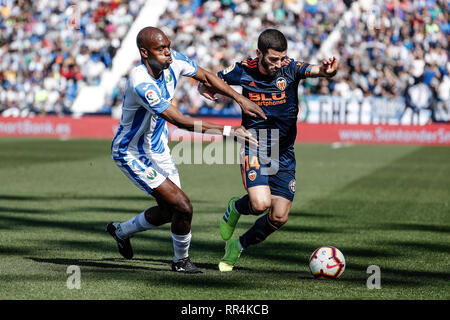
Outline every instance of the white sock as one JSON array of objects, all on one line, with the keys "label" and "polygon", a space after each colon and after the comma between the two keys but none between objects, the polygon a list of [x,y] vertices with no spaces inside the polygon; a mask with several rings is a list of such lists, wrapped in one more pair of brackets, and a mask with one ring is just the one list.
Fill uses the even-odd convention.
[{"label": "white sock", "polygon": [[121,223],[117,226],[116,235],[121,238],[125,239],[129,237],[135,233],[155,228],[157,227],[153,225],[148,222],[145,217],[145,211],[143,211],[143,212],[129,220],[125,222]]},{"label": "white sock", "polygon": [[181,259],[184,258],[188,257],[188,251],[190,246],[191,238],[191,232],[187,233],[189,234],[183,235],[177,235],[173,233],[172,234],[173,243],[174,251],[174,256],[173,261],[176,262]]}]

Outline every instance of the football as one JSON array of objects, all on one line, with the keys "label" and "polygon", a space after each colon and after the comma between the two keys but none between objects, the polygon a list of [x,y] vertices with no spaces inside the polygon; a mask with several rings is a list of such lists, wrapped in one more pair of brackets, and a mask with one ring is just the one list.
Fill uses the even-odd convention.
[{"label": "football", "polygon": [[330,246],[323,246],[316,249],[312,254],[309,260],[309,268],[312,275],[316,278],[321,278],[336,279],[341,276],[345,269],[345,259],[343,253],[338,249],[334,247]]}]

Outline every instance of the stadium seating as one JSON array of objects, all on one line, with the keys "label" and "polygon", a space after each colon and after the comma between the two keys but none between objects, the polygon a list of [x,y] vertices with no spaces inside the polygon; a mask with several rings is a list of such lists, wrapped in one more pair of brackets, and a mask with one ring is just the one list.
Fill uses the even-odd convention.
[{"label": "stadium seating", "polygon": [[[333,80],[309,79],[299,86],[300,93],[316,95],[331,95],[345,97],[384,97],[390,99],[404,97],[406,88],[415,82],[425,83],[431,90],[434,100],[449,109],[450,65],[448,59],[449,12],[447,0],[408,1],[392,0],[349,1],[335,0],[319,1],[315,0],[253,1],[236,0],[186,1],[170,0],[157,25],[171,38],[173,47],[193,59],[201,66],[215,72],[250,55],[255,56],[257,35],[265,28],[276,27],[287,36],[289,43],[288,55],[299,60],[317,63],[319,58],[317,54],[332,32],[339,31],[339,39],[331,43],[325,52],[340,58],[340,71]],[[50,113],[63,114],[70,113],[74,99],[82,86],[98,84],[104,71],[111,67],[114,56],[145,0],[119,1],[80,1],[75,8],[67,1],[6,1],[0,1],[0,79],[2,86],[0,93],[0,111],[4,114]],[[240,116],[240,110],[232,101],[224,99],[219,103],[211,103],[198,95],[195,81],[180,82],[175,101],[184,113],[201,115]],[[91,111],[119,116],[126,79],[126,73],[112,91],[107,94],[103,108]]]},{"label": "stadium seating", "polygon": [[[298,57],[300,51],[303,61],[310,61],[320,46],[320,41],[327,38],[342,14],[347,8],[343,1],[338,0],[322,1],[306,1],[303,6],[301,2],[291,1],[245,1],[241,0],[225,1],[178,1],[170,0],[166,11],[161,17],[158,25],[171,39],[174,48],[192,58],[201,66],[214,72],[221,70],[235,61],[239,61],[250,55],[255,55],[257,37],[262,30],[269,27],[279,28],[289,38],[289,56]],[[182,112],[190,114],[222,116],[240,116],[240,109],[232,101],[225,99],[217,103],[212,103],[201,98],[196,89],[196,83],[192,81],[184,81],[177,87],[176,98],[179,107]],[[123,80],[114,92],[108,98],[106,103],[113,108],[120,107],[125,83]]]},{"label": "stadium seating", "polygon": [[29,0],[21,1],[0,1],[0,80],[2,87],[0,94],[0,111],[4,114],[20,114],[25,115],[29,113],[62,114],[71,113],[71,106],[81,86],[97,84],[102,72],[110,66],[115,53],[121,44],[121,40],[128,31],[145,0],[122,1],[118,0],[106,1],[97,0],[91,1],[77,1],[75,6],[72,2],[52,0],[33,1]]},{"label": "stadium seating", "polygon": [[[338,56],[341,62],[339,74],[330,81],[323,79],[309,79],[300,85],[299,90],[306,94],[335,95],[345,97],[382,97],[392,99],[404,97],[406,88],[418,78],[431,87],[436,101],[449,105],[450,80],[448,75],[450,70],[447,51],[449,27],[447,1],[360,1],[351,9],[352,2],[334,1],[256,1],[205,1],[170,1],[166,11],[160,18],[159,26],[168,34],[177,50],[183,52],[203,66],[215,72],[254,53],[258,34],[265,28],[276,27],[285,33],[289,41],[288,55],[297,59],[317,63],[316,53],[340,20],[345,11],[357,8],[358,12],[347,16],[348,21],[343,21],[340,40],[335,43],[328,54]],[[218,103],[210,103],[199,96],[192,81],[183,81],[177,93],[178,106],[183,112],[191,114],[222,116],[239,116],[240,112],[238,106],[228,99]],[[124,85],[123,81],[108,100],[110,106],[119,107]]]}]

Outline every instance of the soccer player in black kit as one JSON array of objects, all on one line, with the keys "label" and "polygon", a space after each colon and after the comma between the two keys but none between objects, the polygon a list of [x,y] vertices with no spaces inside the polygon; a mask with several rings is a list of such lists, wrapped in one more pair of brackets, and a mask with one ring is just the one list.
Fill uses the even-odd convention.
[{"label": "soccer player in black kit", "polygon": [[[275,29],[267,29],[260,34],[258,41],[257,58],[235,63],[217,74],[229,85],[238,85],[242,87],[242,94],[260,106],[268,119],[242,114],[242,125],[248,130],[252,130],[258,139],[260,146],[256,149],[246,144],[241,151],[241,169],[244,186],[248,193],[242,197],[234,197],[229,201],[227,209],[221,221],[220,228],[221,237],[226,241],[225,254],[219,264],[220,271],[224,272],[232,270],[242,251],[251,245],[255,245],[263,241],[287,222],[295,191],[295,169],[296,165],[294,148],[297,132],[298,102],[298,86],[300,81],[309,77],[332,77],[337,73],[338,62],[335,57],[327,59],[316,65],[293,60],[287,56],[287,40],[281,32]],[[238,238],[230,239],[241,215],[262,215],[267,210],[266,214],[258,218],[250,229]],[[199,93],[210,99],[215,99],[215,92],[200,86]]]}]

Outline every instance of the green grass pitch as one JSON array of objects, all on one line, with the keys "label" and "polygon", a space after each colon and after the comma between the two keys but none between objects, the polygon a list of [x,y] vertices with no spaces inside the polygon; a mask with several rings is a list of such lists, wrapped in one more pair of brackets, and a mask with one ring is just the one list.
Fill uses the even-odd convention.
[{"label": "green grass pitch", "polygon": [[[262,243],[243,252],[235,271],[221,275],[216,266],[223,255],[224,242],[220,238],[218,225],[230,197],[244,194],[238,165],[178,165],[183,189],[190,198],[194,208],[190,254],[194,262],[205,272],[201,275],[177,274],[169,270],[173,252],[169,225],[139,234],[132,238],[135,255],[134,260],[124,260],[118,254],[116,244],[104,230],[108,221],[125,221],[156,202],[136,188],[116,167],[109,155],[110,141],[102,140],[2,139],[0,147],[0,299],[191,299],[250,300],[359,299],[450,299],[450,147],[356,145],[336,148],[326,144],[299,144],[295,146],[297,161],[297,190],[288,223]],[[307,262],[313,250],[322,245],[333,245],[344,253],[347,263],[346,269],[340,280],[315,280],[309,273]],[[81,289],[67,289],[67,268],[72,265],[80,266],[81,274]],[[368,289],[366,283],[371,274],[366,271],[370,265],[379,266],[381,271],[381,289]],[[252,225],[255,217],[243,216],[234,234],[240,235]]]}]

